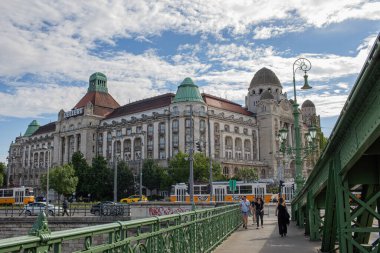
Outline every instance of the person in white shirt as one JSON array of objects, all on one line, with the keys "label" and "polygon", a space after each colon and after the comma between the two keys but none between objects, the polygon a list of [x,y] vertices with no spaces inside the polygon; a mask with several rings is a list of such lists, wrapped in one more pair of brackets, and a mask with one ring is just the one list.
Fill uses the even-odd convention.
[{"label": "person in white shirt", "polygon": [[250,211],[250,204],[249,200],[247,200],[246,196],[243,196],[241,201],[240,203],[240,207],[242,214],[243,224],[243,228],[247,229],[248,219],[248,215]]}]

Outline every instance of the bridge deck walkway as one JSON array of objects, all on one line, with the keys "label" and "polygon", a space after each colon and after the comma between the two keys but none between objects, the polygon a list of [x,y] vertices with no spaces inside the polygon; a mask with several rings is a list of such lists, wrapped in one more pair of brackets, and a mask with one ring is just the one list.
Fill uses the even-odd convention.
[{"label": "bridge deck walkway", "polygon": [[320,248],[321,242],[311,242],[308,237],[304,236],[304,229],[297,228],[294,222],[291,222],[288,228],[288,232],[287,237],[281,238],[278,231],[277,221],[276,217],[264,217],[264,228],[256,229],[256,225],[252,225],[252,218],[250,218],[248,229],[243,229],[242,226],[213,251],[214,253],[241,252],[264,253],[292,253],[296,252],[303,253],[316,253]]}]

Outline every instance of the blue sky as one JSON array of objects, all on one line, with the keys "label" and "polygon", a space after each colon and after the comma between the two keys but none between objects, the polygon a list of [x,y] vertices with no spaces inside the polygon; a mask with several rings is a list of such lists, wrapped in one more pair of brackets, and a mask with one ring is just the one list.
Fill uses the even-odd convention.
[{"label": "blue sky", "polygon": [[[309,80],[313,89],[307,92],[297,92],[301,104],[306,98],[313,101],[322,120],[322,130],[329,135],[362,66],[373,42],[380,29],[380,1],[344,0],[319,1],[292,0],[252,1],[220,0],[198,1],[170,0],[154,1],[135,0],[83,1],[0,1],[1,14],[0,22],[0,161],[5,163],[9,145],[16,136],[24,133],[29,123],[35,119],[42,125],[56,120],[59,109],[70,110],[86,92],[89,75],[98,71],[107,74],[109,91],[121,105],[141,99],[168,92],[174,92],[181,81],[188,76],[197,83],[202,91],[232,100],[243,105],[249,84],[255,72],[262,67],[268,67],[276,73],[289,97],[292,98],[292,64],[299,57],[307,57],[313,65],[309,73]],[[301,72],[296,78],[300,87],[302,79]]]}]

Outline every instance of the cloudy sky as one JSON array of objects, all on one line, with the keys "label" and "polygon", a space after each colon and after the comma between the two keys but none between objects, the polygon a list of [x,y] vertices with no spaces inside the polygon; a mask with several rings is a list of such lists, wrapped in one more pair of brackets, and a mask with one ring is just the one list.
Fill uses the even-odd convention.
[{"label": "cloudy sky", "polygon": [[[380,29],[380,1],[347,0],[323,0],[273,0],[269,1],[225,0],[192,1],[178,0],[147,1],[143,0],[73,1],[26,1],[0,1],[0,122],[0,161],[5,162],[10,142],[17,136],[24,133],[29,123],[35,118],[42,125],[56,120],[58,111],[71,109],[86,92],[89,75],[98,71],[107,74],[109,91],[119,103],[123,104],[167,92],[175,92],[178,85],[187,76],[192,77],[202,91],[235,101],[243,105],[250,81],[257,70],[266,66],[276,73],[291,98],[292,63],[299,57],[307,57],[312,64],[308,79],[313,89],[307,92],[297,92],[300,102],[310,98],[317,107],[317,113],[321,115],[323,130],[328,136]],[[295,78],[301,86],[302,72]]]}]

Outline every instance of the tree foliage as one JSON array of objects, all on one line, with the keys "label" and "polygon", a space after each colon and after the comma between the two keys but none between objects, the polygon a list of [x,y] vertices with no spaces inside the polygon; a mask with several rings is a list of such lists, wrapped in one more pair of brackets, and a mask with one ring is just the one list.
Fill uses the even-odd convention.
[{"label": "tree foliage", "polygon": [[[117,166],[118,170],[117,177],[118,182],[117,185],[117,195],[119,199],[122,198],[126,197],[133,194],[134,192],[134,180],[132,171],[131,171],[126,162],[122,161],[120,161]],[[114,175],[112,172],[112,177],[113,179]]]},{"label": "tree foliage", "polygon": [[[68,196],[73,194],[75,192],[77,184],[78,184],[78,179],[75,175],[75,171],[72,165],[68,164],[66,164],[62,166],[57,166],[49,170],[49,189],[52,189],[60,195]],[[45,190],[46,188],[46,174],[41,177],[41,185]]]},{"label": "tree foliage", "polygon": [[[180,152],[169,162],[169,175],[172,179],[173,183],[188,182],[189,180],[189,173],[190,167],[189,158],[188,154]],[[208,157],[203,153],[194,153],[193,157],[194,183],[209,183],[209,175],[210,161]],[[219,163],[213,162],[212,166],[213,180],[216,181],[221,180],[225,180],[225,178],[221,172],[221,167]]]},{"label": "tree foliage", "polygon": [[72,164],[75,171],[75,174],[78,178],[78,182],[76,190],[76,194],[77,198],[80,197],[87,197],[90,190],[91,181],[88,180],[88,175],[90,174],[91,168],[88,164],[86,160],[81,152],[75,152],[72,157]]},{"label": "tree foliage", "polygon": [[246,183],[246,182],[250,182],[257,181],[258,179],[258,173],[256,169],[252,168],[242,168],[238,170],[235,176],[236,179],[239,180],[240,180]]},{"label": "tree foliage", "polygon": [[318,128],[317,133],[319,141],[320,150],[323,151],[326,146],[328,142],[328,138],[326,138],[321,130],[321,128]]},{"label": "tree foliage", "polygon": [[5,181],[5,164],[1,162],[0,163],[0,187],[4,185]]},{"label": "tree foliage", "polygon": [[161,173],[160,173],[163,168],[159,167],[157,163],[153,160],[149,159],[144,161],[142,174],[143,172],[142,178],[143,176],[143,185],[150,190],[159,189],[161,184]]},{"label": "tree foliage", "polygon": [[87,182],[89,186],[88,189],[88,193],[91,194],[91,199],[98,200],[108,200],[111,198],[113,191],[113,178],[109,168],[106,161],[103,156],[99,156],[94,158],[92,162],[92,166],[87,174]]}]

